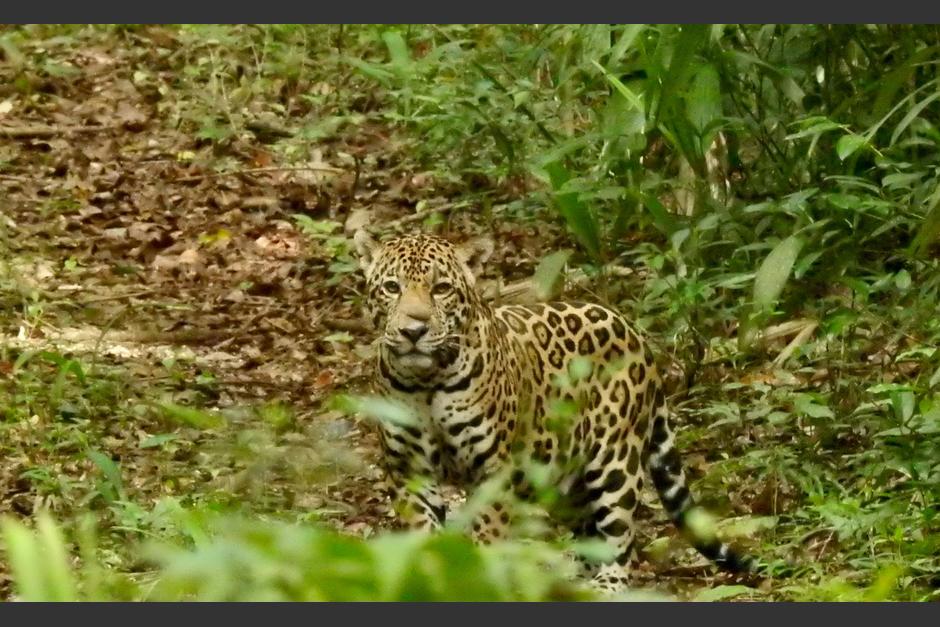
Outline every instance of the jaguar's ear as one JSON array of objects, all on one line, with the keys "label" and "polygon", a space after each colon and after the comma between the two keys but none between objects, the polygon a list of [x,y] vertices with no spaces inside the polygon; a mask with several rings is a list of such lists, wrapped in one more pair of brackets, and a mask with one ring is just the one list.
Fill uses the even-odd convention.
[{"label": "jaguar's ear", "polygon": [[353,238],[359,259],[359,265],[363,271],[367,271],[371,264],[374,258],[374,253],[379,244],[368,232],[363,229],[359,229],[355,233]]},{"label": "jaguar's ear", "polygon": [[475,277],[479,276],[482,270],[483,264],[487,261],[494,251],[494,241],[488,236],[479,236],[457,246],[459,256],[469,267]]}]

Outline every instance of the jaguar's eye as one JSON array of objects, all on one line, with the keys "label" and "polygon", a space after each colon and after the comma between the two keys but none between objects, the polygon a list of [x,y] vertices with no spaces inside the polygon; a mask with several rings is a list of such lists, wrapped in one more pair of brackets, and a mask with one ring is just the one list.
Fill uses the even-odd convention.
[{"label": "jaguar's eye", "polygon": [[390,294],[398,294],[400,291],[400,287],[398,282],[393,280],[388,280],[383,283],[383,289]]},{"label": "jaguar's eye", "polygon": [[432,295],[439,296],[445,295],[451,292],[453,288],[452,284],[446,281],[442,281],[435,284],[432,288]]}]

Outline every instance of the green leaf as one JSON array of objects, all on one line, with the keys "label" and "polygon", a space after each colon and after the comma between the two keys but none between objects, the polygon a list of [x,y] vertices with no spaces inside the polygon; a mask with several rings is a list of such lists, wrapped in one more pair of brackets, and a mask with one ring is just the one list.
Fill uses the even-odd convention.
[{"label": "green leaf", "polygon": [[889,145],[893,145],[912,122],[916,118],[920,115],[924,108],[934,101],[940,98],[940,92],[937,92],[924,99],[913,107],[904,117],[895,129],[889,141]]},{"label": "green leaf", "polygon": [[884,176],[881,182],[882,186],[892,189],[906,188],[909,189],[911,185],[918,182],[925,176],[925,172],[916,172],[912,173],[896,173]]},{"label": "green leaf", "polygon": [[400,73],[405,73],[411,69],[412,63],[409,49],[407,43],[401,33],[395,30],[389,30],[382,33],[382,38],[386,45],[389,52],[391,66]]},{"label": "green leaf", "polygon": [[599,63],[595,59],[591,62],[603,73],[605,77],[614,87],[633,107],[639,111],[643,111],[644,109],[642,100],[625,85],[615,76],[609,72]]},{"label": "green leaf", "polygon": [[908,82],[922,62],[936,55],[940,46],[929,46],[919,50],[882,77],[880,81],[880,88],[873,107],[872,116],[876,118],[880,117],[888,110],[898,91]]},{"label": "green leaf", "polygon": [[499,149],[510,163],[511,164],[515,162],[515,151],[512,142],[507,134],[501,129],[499,125],[493,122],[489,122],[488,125],[490,132],[493,137],[496,144]]},{"label": "green leaf", "polygon": [[720,81],[717,69],[712,64],[707,64],[700,67],[693,78],[692,84],[687,95],[686,109],[689,120],[702,136],[702,145],[710,145],[710,139],[706,138],[706,129],[722,116]]},{"label": "green leaf", "polygon": [[418,556],[423,544],[427,541],[428,536],[422,533],[412,532],[399,534],[387,534],[376,538],[369,548],[373,552],[375,563],[382,565],[375,570],[380,589],[380,598],[391,600],[401,598],[402,592],[410,573],[414,568],[414,563]]},{"label": "green leaf", "polygon": [[324,236],[332,233],[343,225],[338,222],[330,220],[316,220],[305,214],[290,214],[297,223],[301,230],[307,234],[315,236]]},{"label": "green leaf", "polygon": [[43,548],[42,555],[45,568],[46,580],[46,593],[48,599],[59,601],[77,601],[76,585],[69,563],[67,546],[61,529],[47,514],[43,513],[39,517],[37,524],[38,536]]},{"label": "green leaf", "polygon": [[107,499],[112,501],[124,499],[124,488],[120,469],[117,463],[113,461],[110,457],[94,449],[89,449],[86,454],[89,459],[98,467],[105,479],[108,489],[112,493],[103,495]]},{"label": "green leaf", "polygon": [[595,217],[589,209],[580,199],[576,192],[560,192],[564,184],[570,179],[570,175],[565,167],[558,162],[546,164],[545,169],[549,175],[551,184],[555,192],[555,198],[557,209],[565,219],[569,228],[579,242],[595,259],[599,259],[601,246],[599,228]]},{"label": "green leaf", "polygon": [[912,281],[910,274],[907,270],[902,270],[895,274],[894,281],[895,285],[900,291],[905,291],[911,287]]},{"label": "green leaf", "polygon": [[60,529],[45,512],[38,517],[36,533],[32,532],[20,522],[5,516],[0,523],[7,559],[11,569],[14,583],[20,600],[28,602],[77,602],[75,579],[69,565],[66,544]]},{"label": "green leaf", "polygon": [[9,517],[4,517],[1,523],[5,548],[6,558],[11,568],[14,582],[18,595],[23,601],[47,601],[40,551],[35,537],[23,524]]},{"label": "green leaf", "polygon": [[573,542],[569,548],[576,554],[589,562],[600,563],[610,560],[616,557],[616,549],[607,542],[599,539],[593,540],[586,539]]},{"label": "green leaf", "polygon": [[909,251],[916,256],[922,256],[926,254],[931,244],[940,239],[940,184],[931,195],[926,204],[928,209],[927,213],[917,233],[913,239],[909,247]]},{"label": "green leaf", "polygon": [[675,87],[687,84],[689,78],[695,71],[695,56],[708,42],[710,26],[706,24],[684,24],[676,27],[678,32],[676,37],[672,41],[673,46],[672,55],[666,75],[663,87],[663,91],[667,94],[675,93]]},{"label": "green leaf", "polygon": [[791,236],[778,243],[765,259],[757,271],[754,282],[753,300],[759,308],[770,308],[780,295],[790,275],[792,268],[803,245],[803,240],[797,236]]},{"label": "green leaf", "polygon": [[913,393],[909,391],[896,391],[891,393],[891,401],[894,412],[897,419],[902,422],[906,422],[912,417],[915,407],[915,398]]},{"label": "green leaf", "polygon": [[345,343],[352,342],[354,338],[349,332],[342,331],[327,335],[322,339],[325,341]]},{"label": "green leaf", "polygon": [[573,251],[569,250],[562,250],[550,254],[543,258],[539,263],[533,275],[533,281],[536,295],[539,300],[548,300],[555,292],[555,288],[562,271]]},{"label": "green leaf", "polygon": [[140,448],[153,448],[174,440],[179,439],[180,435],[172,433],[166,433],[164,434],[159,434],[148,437],[141,441],[139,445]]},{"label": "green leaf", "polygon": [[836,152],[840,159],[844,161],[846,159],[863,146],[867,144],[867,138],[853,133],[842,136],[838,141],[836,147]]},{"label": "green leaf", "polygon": [[623,32],[611,50],[607,62],[607,68],[614,68],[626,52],[632,47],[634,42],[640,33],[646,28],[646,24],[626,24],[624,28]]},{"label": "green leaf", "polygon": [[940,367],[938,367],[929,380],[928,384],[931,388],[940,385]]},{"label": "green leaf", "polygon": [[220,427],[225,424],[225,420],[223,416],[217,412],[210,412],[171,403],[160,403],[159,406],[166,417],[181,423],[201,429],[211,429]]},{"label": "green leaf", "polygon": [[386,421],[396,425],[411,426],[418,424],[418,418],[411,409],[402,403],[384,397],[365,395],[358,396],[348,395],[339,395],[334,398],[334,406],[349,413],[358,413],[378,421]]},{"label": "green leaf", "polygon": [[654,226],[666,235],[670,236],[682,227],[673,216],[661,203],[653,194],[645,193],[643,196],[644,205],[649,212],[653,220]]},{"label": "green leaf", "polygon": [[794,409],[799,413],[814,418],[834,418],[834,414],[830,408],[825,405],[819,404],[810,394],[797,394],[794,398]]},{"label": "green leaf", "polygon": [[387,87],[391,85],[391,81],[395,78],[395,74],[377,65],[363,61],[353,57],[345,56],[343,60],[357,69],[365,76],[374,80]]},{"label": "green leaf", "polygon": [[698,592],[691,600],[695,602],[712,602],[727,599],[754,592],[754,588],[743,585],[720,585],[714,588],[705,589]]}]

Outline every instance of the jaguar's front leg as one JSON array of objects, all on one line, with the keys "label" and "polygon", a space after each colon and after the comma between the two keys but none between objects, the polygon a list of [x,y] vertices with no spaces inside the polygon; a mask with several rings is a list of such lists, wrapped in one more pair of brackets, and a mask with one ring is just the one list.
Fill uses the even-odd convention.
[{"label": "jaguar's front leg", "polygon": [[409,529],[432,530],[441,527],[446,517],[446,508],[437,478],[438,474],[431,462],[433,455],[433,443],[424,441],[421,435],[395,425],[388,425],[383,428],[383,465],[385,469],[387,488],[399,520]]}]

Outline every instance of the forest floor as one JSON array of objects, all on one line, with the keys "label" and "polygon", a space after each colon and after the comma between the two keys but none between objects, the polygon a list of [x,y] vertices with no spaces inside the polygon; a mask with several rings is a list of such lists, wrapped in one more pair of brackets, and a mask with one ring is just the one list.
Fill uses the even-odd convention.
[{"label": "forest floor", "polygon": [[[499,202],[489,215],[454,208],[455,186],[415,167],[391,129],[367,115],[323,139],[299,139],[289,126],[291,108],[304,105],[298,97],[281,93],[280,106],[253,111],[239,131],[220,139],[181,123],[198,96],[170,87],[184,66],[170,31],[152,28],[96,39],[53,37],[21,49],[19,78],[0,87],[0,230],[3,246],[0,387],[11,401],[0,429],[0,514],[27,516],[47,508],[63,519],[90,509],[111,523],[104,549],[112,566],[133,571],[124,548],[158,532],[171,502],[294,521],[321,520],[352,534],[367,536],[390,525],[387,510],[375,497],[377,442],[368,425],[333,409],[328,400],[338,392],[363,389],[369,370],[371,331],[359,321],[360,278],[348,254],[348,234],[363,224],[392,231],[431,226],[458,238],[486,230],[499,241],[486,278],[513,281],[530,275],[544,252],[569,246],[563,224],[499,213]],[[667,559],[643,557],[637,569],[639,584],[685,597],[729,580],[675,541]],[[763,483],[722,486],[726,514],[759,512],[778,493]],[[715,429],[697,440],[685,457],[694,477],[702,477],[732,431]],[[645,539],[674,536],[656,502],[640,514]],[[758,599],[777,596],[770,584],[755,592]],[[9,577],[0,566],[0,589],[8,593]],[[318,82],[311,88],[327,91],[336,86]]]}]

